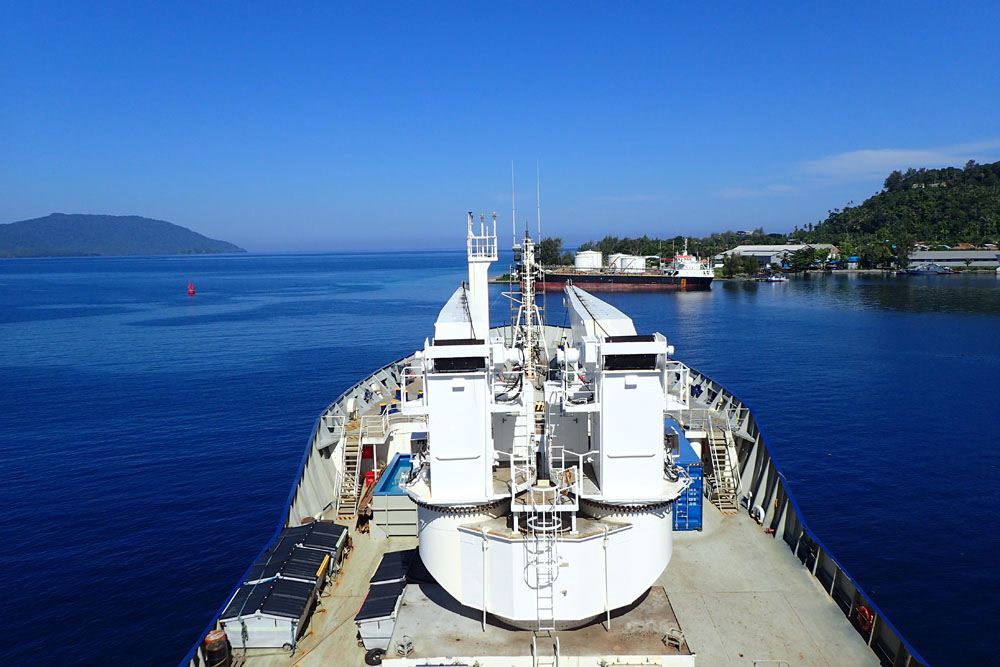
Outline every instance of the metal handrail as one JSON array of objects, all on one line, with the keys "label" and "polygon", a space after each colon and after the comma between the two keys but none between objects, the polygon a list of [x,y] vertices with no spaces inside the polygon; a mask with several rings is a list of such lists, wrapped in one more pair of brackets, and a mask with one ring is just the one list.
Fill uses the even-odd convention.
[{"label": "metal handrail", "polygon": [[497,236],[469,236],[467,244],[468,257],[485,258],[491,258],[496,259],[498,256]]},{"label": "metal handrail", "polygon": [[398,412],[396,413],[388,413],[376,415],[365,415],[361,416],[360,429],[362,437],[383,437],[388,433],[392,425],[403,422],[410,422],[419,423],[427,420],[423,415],[409,415]]},{"label": "metal handrail", "polygon": [[[689,397],[688,394],[688,381],[690,377],[690,369],[682,362],[668,359],[666,363],[666,372],[667,376],[666,389],[669,395],[672,388],[677,388],[673,395],[677,397],[683,405],[687,405]],[[674,382],[670,382],[669,378],[671,374],[676,374],[677,378]]]}]

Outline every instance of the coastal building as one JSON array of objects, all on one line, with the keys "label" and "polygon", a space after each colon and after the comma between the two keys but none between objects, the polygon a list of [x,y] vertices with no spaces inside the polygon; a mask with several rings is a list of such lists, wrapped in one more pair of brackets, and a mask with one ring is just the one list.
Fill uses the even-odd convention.
[{"label": "coastal building", "polygon": [[[974,247],[965,249],[935,250],[915,250],[910,252],[909,257],[911,265],[933,263],[940,266],[954,269],[975,268],[997,268],[1000,264],[1000,254],[996,250],[978,249]],[[784,245],[742,245],[714,256],[714,268],[722,268],[725,257],[730,254],[735,254],[755,257],[763,267],[773,263],[784,264],[790,255],[804,248],[821,249],[829,249],[831,258],[839,254],[839,249],[831,244],[788,244]],[[859,257],[846,257],[846,269],[859,269]]]},{"label": "coastal building", "polygon": [[825,249],[830,250],[830,257],[834,257],[839,253],[839,249],[833,244],[816,243],[818,244],[792,244],[770,245],[741,245],[714,256],[714,268],[722,268],[725,257],[732,254],[755,257],[762,266],[767,266],[773,263],[780,264],[784,263],[790,255],[802,249],[809,248],[816,250]]},{"label": "coastal building", "polygon": [[995,268],[1000,266],[1000,254],[995,250],[967,249],[914,251],[909,254],[910,264],[934,263],[949,268]]}]

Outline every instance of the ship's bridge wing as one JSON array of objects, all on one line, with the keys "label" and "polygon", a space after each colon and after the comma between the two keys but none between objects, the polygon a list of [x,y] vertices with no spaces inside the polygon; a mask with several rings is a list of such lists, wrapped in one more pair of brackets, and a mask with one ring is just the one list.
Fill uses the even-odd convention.
[{"label": "ship's bridge wing", "polygon": [[570,344],[579,345],[585,337],[635,336],[636,332],[632,319],[613,306],[577,287],[570,285],[565,288],[567,308],[570,316],[572,334]]}]

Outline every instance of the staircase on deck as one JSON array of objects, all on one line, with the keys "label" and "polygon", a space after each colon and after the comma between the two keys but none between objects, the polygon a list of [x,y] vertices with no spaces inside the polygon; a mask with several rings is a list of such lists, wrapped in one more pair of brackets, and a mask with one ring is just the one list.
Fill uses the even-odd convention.
[{"label": "staircase on deck", "polygon": [[337,506],[337,514],[340,519],[351,519],[357,514],[359,489],[359,479],[358,474],[360,462],[361,446],[361,430],[360,423],[355,420],[350,423],[347,428],[343,459],[344,469],[343,480]]},{"label": "staircase on deck", "polygon": [[722,513],[733,513],[739,510],[738,499],[740,482],[736,456],[735,444],[731,431],[727,428],[723,428],[711,421],[708,431],[708,446],[713,472],[712,487],[710,500]]}]

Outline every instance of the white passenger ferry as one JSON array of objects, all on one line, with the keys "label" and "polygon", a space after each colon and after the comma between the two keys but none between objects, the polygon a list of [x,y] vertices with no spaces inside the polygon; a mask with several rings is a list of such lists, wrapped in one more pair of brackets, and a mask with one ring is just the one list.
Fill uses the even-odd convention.
[{"label": "white passenger ferry", "polygon": [[281,525],[181,664],[186,665],[442,665],[489,666],[894,665],[926,664],[807,526],[749,408],[720,385],[682,363],[662,333],[637,331],[628,315],[572,284],[563,289],[569,324],[564,327],[546,325],[536,304],[535,283],[542,278],[530,237],[516,244],[511,323],[496,327],[490,321],[487,270],[497,259],[496,223],[475,222],[470,212],[467,229],[468,278],[447,301],[419,351],[383,367],[345,392],[318,419]]}]

